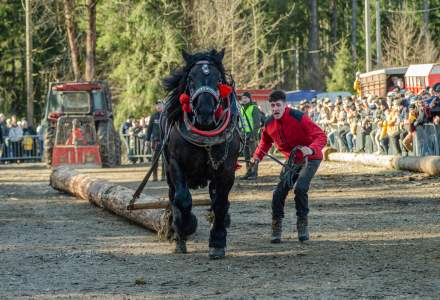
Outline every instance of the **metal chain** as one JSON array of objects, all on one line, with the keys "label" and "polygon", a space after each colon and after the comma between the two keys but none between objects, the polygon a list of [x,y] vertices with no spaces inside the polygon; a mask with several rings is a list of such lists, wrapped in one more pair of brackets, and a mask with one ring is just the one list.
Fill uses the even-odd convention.
[{"label": "metal chain", "polygon": [[225,143],[225,149],[223,157],[220,160],[216,161],[215,160],[212,154],[212,146],[210,146],[206,147],[209,159],[210,162],[212,167],[214,170],[218,170],[219,166],[224,163],[228,155],[229,149],[229,143]]}]

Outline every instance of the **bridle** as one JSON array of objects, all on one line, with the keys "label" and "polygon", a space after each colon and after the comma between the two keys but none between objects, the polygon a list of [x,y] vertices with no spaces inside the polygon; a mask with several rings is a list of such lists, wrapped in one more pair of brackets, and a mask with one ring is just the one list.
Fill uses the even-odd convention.
[{"label": "bridle", "polygon": [[[189,92],[190,100],[190,106],[191,110],[196,117],[197,115],[197,110],[200,103],[194,106],[194,102],[200,95],[205,93],[209,94],[214,97],[215,101],[215,106],[214,113],[219,108],[220,104],[220,94],[218,90],[216,90],[209,86],[205,85],[201,86],[194,91],[191,88],[188,82],[186,88]],[[207,60],[202,60],[195,63],[193,67],[191,68],[189,73],[197,66],[202,65],[202,70],[203,74],[207,76],[210,74],[209,67],[211,65],[213,65],[213,63]]]},{"label": "bridle", "polygon": [[[225,82],[219,81],[217,84],[217,90],[209,86],[205,85],[193,90],[189,83],[188,76],[187,77],[185,90],[180,94],[179,99],[183,113],[183,120],[188,130],[192,131],[194,133],[207,137],[212,137],[220,134],[229,126],[231,119],[231,94],[234,94],[234,87]],[[198,103],[194,109],[194,102],[202,93],[206,93],[214,97],[216,103],[215,104],[214,117],[215,128],[211,130],[201,130],[195,127],[195,122],[197,118],[197,110],[200,103]],[[209,66],[213,64],[207,60],[200,60],[192,66],[188,74],[192,71],[195,66],[202,65],[202,71],[207,77],[210,73]]]}]

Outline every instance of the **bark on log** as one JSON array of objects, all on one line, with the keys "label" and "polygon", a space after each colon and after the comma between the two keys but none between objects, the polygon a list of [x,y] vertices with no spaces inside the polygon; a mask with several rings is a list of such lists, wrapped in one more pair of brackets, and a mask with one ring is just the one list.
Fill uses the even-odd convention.
[{"label": "bark on log", "polygon": [[[91,202],[99,207],[109,210],[114,213],[130,220],[144,227],[157,232],[165,238],[169,233],[169,217],[165,209],[132,210],[130,211],[126,209],[134,193],[134,191],[125,187],[116,185],[104,180],[91,178],[90,176],[84,174],[80,174],[74,170],[66,167],[60,167],[53,170],[50,177],[50,184],[54,189],[62,191]],[[142,194],[136,202],[140,204],[145,203],[154,203],[161,200],[144,194]]]},{"label": "bark on log", "polygon": [[328,160],[333,161],[352,162],[364,164],[364,165],[380,167],[390,169],[394,169],[393,158],[394,160],[395,156],[387,155],[362,154],[361,154],[335,152],[337,153],[332,153],[328,154]]},{"label": "bark on log", "polygon": [[440,156],[431,156],[417,157],[409,156],[405,157],[389,155],[360,154],[351,153],[328,153],[328,161],[334,161],[351,162],[360,163],[365,165],[381,167],[389,169],[402,170],[425,173],[433,176],[440,175]]},{"label": "bark on log", "polygon": [[422,172],[434,176],[440,175],[440,157],[438,156],[411,157],[409,156],[407,157],[397,157],[394,162],[395,169],[404,170],[408,170],[416,172]]}]

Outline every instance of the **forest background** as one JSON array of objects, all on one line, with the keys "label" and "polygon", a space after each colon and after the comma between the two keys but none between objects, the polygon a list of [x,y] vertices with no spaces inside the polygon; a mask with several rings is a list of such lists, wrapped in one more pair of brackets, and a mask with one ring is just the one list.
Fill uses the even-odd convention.
[{"label": "forest background", "polygon": [[[194,51],[212,48],[226,48],[225,65],[234,78],[238,88],[282,88],[286,90],[313,89],[322,91],[351,90],[356,71],[365,72],[365,0],[144,0],[31,0],[32,39],[34,119],[38,121],[42,117],[48,82],[91,78],[109,81],[112,89],[116,116],[119,123],[129,115],[140,116],[151,112],[154,102],[164,96],[160,80],[182,62],[181,49]],[[439,62],[440,12],[440,0],[370,0],[372,59],[373,69],[395,66],[406,66],[410,64]],[[0,112],[26,116],[26,62],[25,15],[24,0],[0,0]],[[87,31],[90,25],[91,4],[96,18],[96,31],[93,68],[87,70]],[[376,30],[376,15],[380,15],[380,30]],[[72,42],[76,47],[76,58],[72,56]],[[69,45],[69,26],[74,35]],[[382,51],[376,51],[378,43]]]}]

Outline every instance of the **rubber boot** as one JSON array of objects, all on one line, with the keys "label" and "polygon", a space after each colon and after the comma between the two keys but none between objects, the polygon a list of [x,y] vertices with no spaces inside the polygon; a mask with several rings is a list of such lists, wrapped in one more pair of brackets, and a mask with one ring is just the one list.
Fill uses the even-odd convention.
[{"label": "rubber boot", "polygon": [[258,173],[258,164],[256,164],[250,168],[249,177],[248,175],[247,180],[253,180],[257,179]]},{"label": "rubber boot", "polygon": [[272,221],[272,228],[271,243],[272,243],[276,244],[281,243],[282,227],[282,218],[273,218]]},{"label": "rubber boot", "polygon": [[243,176],[239,178],[242,180],[247,180],[251,174],[250,162],[249,164],[247,161],[246,166],[246,174]]},{"label": "rubber boot", "polygon": [[302,242],[309,240],[308,223],[308,221],[307,216],[300,216],[297,219],[297,223],[298,239],[301,243]]}]

